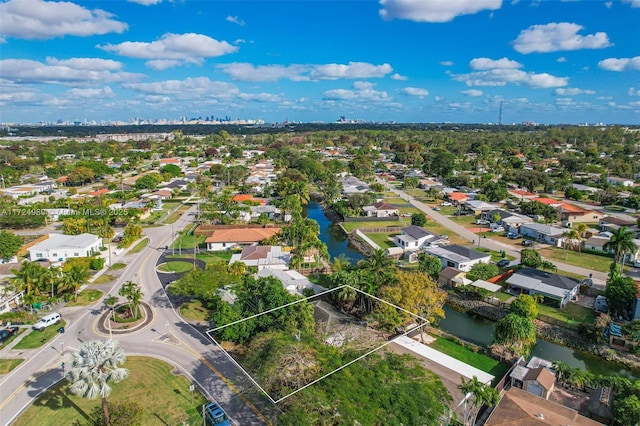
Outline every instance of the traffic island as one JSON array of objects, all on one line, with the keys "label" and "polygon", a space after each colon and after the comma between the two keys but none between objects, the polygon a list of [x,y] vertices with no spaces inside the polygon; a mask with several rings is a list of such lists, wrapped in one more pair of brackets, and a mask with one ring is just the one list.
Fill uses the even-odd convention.
[{"label": "traffic island", "polygon": [[114,318],[118,309],[123,311],[123,319],[126,320],[126,310],[129,309],[128,304],[120,304],[113,307],[113,310],[107,310],[103,312],[97,322],[96,328],[99,333],[109,335],[122,335],[139,331],[150,325],[154,319],[154,312],[150,305],[145,302],[140,302],[139,308],[140,312],[140,318],[129,321],[115,321]]}]

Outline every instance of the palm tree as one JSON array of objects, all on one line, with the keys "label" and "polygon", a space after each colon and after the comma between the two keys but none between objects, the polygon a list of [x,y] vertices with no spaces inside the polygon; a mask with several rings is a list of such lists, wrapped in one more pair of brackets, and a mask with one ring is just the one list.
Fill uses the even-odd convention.
[{"label": "palm tree", "polygon": [[333,272],[338,272],[343,270],[347,270],[350,266],[350,261],[348,257],[343,253],[342,253],[337,257],[333,257],[332,268]]},{"label": "palm tree", "polygon": [[105,426],[109,424],[109,416],[107,398],[112,390],[108,382],[117,383],[127,378],[129,374],[128,369],[119,366],[126,360],[123,350],[118,347],[118,342],[114,340],[103,341],[98,340],[84,342],[79,351],[72,354],[72,368],[66,376],[67,380],[72,383],[69,389],[74,394],[84,398],[93,399],[99,396],[101,399],[105,422]]},{"label": "palm tree", "polygon": [[576,228],[572,228],[562,233],[564,240],[563,244],[565,249],[565,260],[567,256],[567,249],[569,248],[574,249],[579,246],[580,235]]},{"label": "palm tree", "polygon": [[131,281],[127,281],[127,282],[123,284],[119,291],[119,295],[124,297],[128,300],[130,308],[131,318],[137,318],[139,313],[138,306],[139,308],[140,301],[143,295],[140,288],[138,284]]},{"label": "palm tree", "polygon": [[31,296],[38,291],[38,284],[40,283],[41,277],[46,270],[34,262],[27,261],[23,262],[20,270],[12,270],[14,277],[11,281],[18,291],[24,291],[27,296]]},{"label": "palm tree", "polygon": [[[466,382],[462,376],[460,384],[456,387],[464,394],[463,425],[473,425],[479,412],[480,408],[484,405],[492,406],[497,404],[500,398],[499,392],[494,388],[479,381],[477,377],[474,376]],[[473,402],[469,408],[468,406],[468,399],[473,396]]]},{"label": "palm tree", "polygon": [[374,252],[366,259],[360,260],[357,265],[362,269],[366,270],[370,270],[377,273],[386,271],[392,264],[392,259],[386,255],[385,250],[379,249]]},{"label": "palm tree", "polygon": [[556,378],[559,384],[564,384],[567,380],[571,374],[572,369],[567,363],[560,361],[555,360],[552,365],[553,370],[555,370],[556,374]]},{"label": "palm tree", "polygon": [[82,285],[86,284],[90,276],[90,272],[88,268],[84,265],[74,264],[71,268],[67,273],[67,278],[74,290],[74,300],[77,300],[77,295],[79,290]]},{"label": "palm tree", "polygon": [[605,244],[603,248],[614,253],[615,261],[620,263],[620,274],[623,270],[624,260],[627,253],[634,253],[638,248],[634,242],[634,233],[630,231],[624,225],[614,232],[609,241]]},{"label": "palm tree", "polygon": [[48,269],[44,270],[40,277],[40,283],[46,290],[51,289],[51,298],[55,297],[54,296],[54,287],[60,287],[61,277],[61,272],[60,268],[56,267],[51,267]]},{"label": "palm tree", "polygon": [[578,235],[579,247],[579,251],[581,251],[582,247],[582,243],[584,239],[585,235],[586,232],[588,228],[586,224],[584,223],[577,223],[575,226],[575,230],[577,231]]}]

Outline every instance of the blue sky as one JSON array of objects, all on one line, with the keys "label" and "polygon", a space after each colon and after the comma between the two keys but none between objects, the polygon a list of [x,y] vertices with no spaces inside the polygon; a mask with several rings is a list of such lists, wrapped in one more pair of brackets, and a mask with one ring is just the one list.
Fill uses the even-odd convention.
[{"label": "blue sky", "polygon": [[411,0],[295,1],[199,1],[181,0],[80,1],[0,0],[0,122],[23,123],[63,120],[111,120],[225,117],[274,121],[333,122],[340,116],[375,121],[497,123],[501,101],[503,123],[537,122],[542,123],[613,123],[640,124],[640,0],[596,1]]}]

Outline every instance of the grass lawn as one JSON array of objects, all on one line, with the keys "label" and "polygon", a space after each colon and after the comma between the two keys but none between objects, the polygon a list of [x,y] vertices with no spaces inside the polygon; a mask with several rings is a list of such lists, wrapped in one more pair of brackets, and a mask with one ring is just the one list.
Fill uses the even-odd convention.
[{"label": "grass lawn", "polygon": [[109,269],[115,271],[120,270],[126,268],[127,265],[123,263],[116,263]]},{"label": "grass lawn", "polygon": [[360,222],[343,222],[342,225],[348,232],[352,232],[356,229],[369,228],[375,228],[398,227],[405,227],[410,225],[410,218],[400,218],[400,221],[382,221],[376,222],[372,221]]},{"label": "grass lawn", "polygon": [[176,239],[171,247],[176,248],[176,249],[180,247],[185,248],[189,248],[202,247],[207,236],[202,235],[198,235],[188,234],[182,233],[178,239]]},{"label": "grass lawn", "polygon": [[539,312],[541,314],[558,320],[566,322],[571,325],[576,326],[582,323],[586,323],[593,324],[595,320],[595,315],[593,310],[578,304],[570,302],[562,309],[550,307],[545,305],[538,304]]},{"label": "grass lawn", "polygon": [[375,233],[369,233],[365,235],[376,243],[381,249],[385,249],[391,247],[396,247],[396,245],[388,238],[398,234]]},{"label": "grass lawn", "polygon": [[[223,253],[200,253],[196,255],[196,258],[205,262],[207,265],[219,262],[223,262],[228,263],[231,257],[231,252],[225,252]],[[171,258],[182,258],[192,260],[194,255],[190,254],[185,254],[181,255],[177,254]]]},{"label": "grass lawn", "polygon": [[513,295],[506,293],[502,291],[498,291],[490,295],[496,298],[502,302],[506,302],[509,299],[513,297]]},{"label": "grass lawn", "polygon": [[468,228],[475,228],[477,227],[476,222],[476,217],[472,215],[469,215],[465,216],[453,216],[448,219],[450,219],[454,222],[458,224]]},{"label": "grass lawn", "polygon": [[128,251],[128,254],[134,254],[138,253],[142,250],[147,246],[149,242],[149,238],[145,238],[138,243],[138,244]]},{"label": "grass lawn", "polygon": [[158,266],[158,270],[165,272],[181,273],[186,272],[193,270],[193,264],[185,261],[171,261],[162,264]]},{"label": "grass lawn", "polygon": [[437,235],[445,234],[449,236],[449,242],[452,244],[466,245],[470,243],[468,241],[439,223],[429,218],[424,226],[424,228]]},{"label": "grass lawn", "polygon": [[213,312],[204,307],[200,300],[193,300],[182,304],[179,309],[179,313],[185,318],[189,320],[200,321],[208,321],[211,317]]},{"label": "grass lawn", "polygon": [[108,274],[102,274],[93,281],[93,284],[101,284],[116,280],[117,276],[112,275]]},{"label": "grass lawn", "polygon": [[11,342],[16,339],[19,335],[28,330],[29,329],[23,328],[19,328],[17,332],[12,336],[6,340],[1,344],[0,345],[0,349],[4,348],[6,346]]},{"label": "grass lawn", "polygon": [[[124,366],[129,369],[131,375],[125,380],[112,386],[113,390],[108,398],[108,402],[136,401],[143,409],[142,425],[159,425],[202,424],[199,407],[207,400],[197,391],[193,393],[193,404],[191,391],[189,391],[190,381],[183,376],[175,376],[172,372],[173,366],[156,359],[136,356],[130,356]],[[77,421],[84,421],[93,408],[101,406],[100,399],[88,400],[73,395],[68,391],[69,383],[63,381],[40,396],[13,424],[17,426],[35,425],[48,426],[69,425]]]},{"label": "grass lawn", "polygon": [[452,341],[442,338],[437,338],[437,340],[429,345],[431,347],[461,361],[477,368],[482,371],[489,373],[495,376],[494,382],[497,383],[504,375],[508,371],[509,366],[483,354],[475,352]]},{"label": "grass lawn", "polygon": [[187,205],[182,205],[178,210],[174,212],[165,219],[164,222],[166,224],[171,224],[177,221],[185,212],[191,208],[191,206]]},{"label": "grass lawn", "polygon": [[99,299],[103,296],[103,292],[99,290],[84,290],[79,293],[76,301],[70,301],[65,304],[66,307],[81,306],[85,306],[93,304]]},{"label": "grass lawn", "polygon": [[384,197],[383,202],[398,206],[407,206],[411,205],[406,200],[396,196],[392,196],[392,197],[385,198]]},{"label": "grass lawn", "polygon": [[607,273],[613,260],[612,258],[591,254],[578,252],[570,250],[565,250],[561,248],[551,247],[538,249],[538,251],[543,257],[572,265]]},{"label": "grass lawn", "polygon": [[0,375],[8,374],[10,372],[25,360],[23,359],[0,359]]},{"label": "grass lawn", "polygon": [[41,347],[52,339],[59,334],[58,329],[61,327],[65,326],[66,322],[63,318],[59,324],[50,326],[44,329],[44,331],[39,331],[33,330],[14,346],[14,349],[32,349]]},{"label": "grass lawn", "polygon": [[[478,250],[478,251],[490,254],[491,256],[491,260],[496,262],[502,259],[503,258],[501,254],[499,251],[492,250],[485,248],[480,247],[482,248],[476,250]],[[509,260],[511,261],[515,259],[515,257],[507,255],[504,258]]]},{"label": "grass lawn", "polygon": [[428,197],[427,191],[421,189],[417,189],[413,188],[415,189],[408,189],[404,190],[404,192],[412,196],[417,198],[424,197]]}]

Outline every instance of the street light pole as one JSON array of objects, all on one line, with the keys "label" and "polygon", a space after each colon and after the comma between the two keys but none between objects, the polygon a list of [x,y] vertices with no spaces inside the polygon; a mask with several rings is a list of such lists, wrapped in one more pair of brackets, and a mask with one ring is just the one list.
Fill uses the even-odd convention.
[{"label": "street light pole", "polygon": [[61,353],[64,353],[64,340],[60,340],[61,348]]}]

